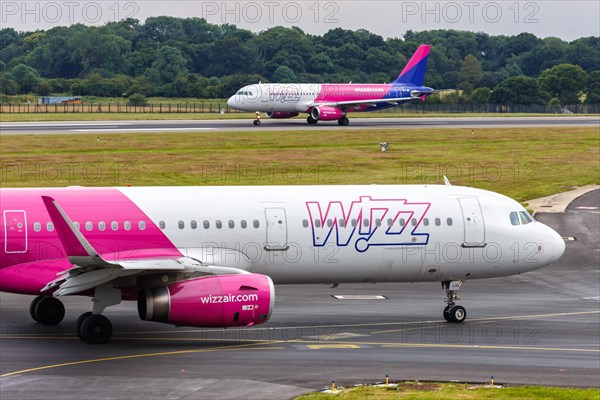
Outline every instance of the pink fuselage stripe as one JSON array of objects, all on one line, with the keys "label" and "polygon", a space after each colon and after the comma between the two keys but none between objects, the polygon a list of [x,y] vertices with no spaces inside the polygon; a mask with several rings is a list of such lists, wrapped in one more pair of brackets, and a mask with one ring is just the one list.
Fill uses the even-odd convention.
[{"label": "pink fuselage stripe", "polygon": [[[116,188],[58,188],[56,189],[1,189],[2,210],[22,210],[26,213],[27,233],[27,251],[20,253],[8,253],[2,248],[0,252],[0,291],[33,294],[39,294],[40,289],[49,282],[57,278],[56,274],[72,267],[67,257],[67,253],[55,229],[49,231],[47,227],[51,221],[41,196],[53,197],[73,222],[79,223],[80,231],[98,253],[105,259],[111,261],[157,258],[180,258],[182,254],[148,216],[135,204]],[[0,232],[2,243],[6,243],[5,222],[2,217]],[[41,228],[36,231],[34,224]],[[104,223],[104,230],[99,229]],[[89,222],[92,227],[89,231]]]},{"label": "pink fuselage stripe", "polygon": [[322,103],[327,102],[334,102],[381,99],[389,93],[393,86],[389,84],[322,84],[320,92],[314,102]]}]

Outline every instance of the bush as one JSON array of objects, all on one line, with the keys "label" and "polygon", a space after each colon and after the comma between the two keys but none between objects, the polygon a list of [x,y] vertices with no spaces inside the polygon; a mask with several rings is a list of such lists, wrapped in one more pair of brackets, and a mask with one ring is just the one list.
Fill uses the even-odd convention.
[{"label": "bush", "polygon": [[128,98],[128,105],[133,106],[145,106],[147,105],[147,101],[146,97],[142,94],[138,93],[137,93],[130,95]]}]

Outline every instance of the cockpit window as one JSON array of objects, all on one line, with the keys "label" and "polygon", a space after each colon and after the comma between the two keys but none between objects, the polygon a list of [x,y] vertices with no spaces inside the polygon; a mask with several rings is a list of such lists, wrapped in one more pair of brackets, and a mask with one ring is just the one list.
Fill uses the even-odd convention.
[{"label": "cockpit window", "polygon": [[525,211],[522,211],[520,212],[521,222],[524,226],[525,225],[530,223],[533,222],[532,218],[529,214],[529,213]]},{"label": "cockpit window", "polygon": [[248,91],[241,90],[237,92],[237,95],[239,95],[252,96],[252,92]]},{"label": "cockpit window", "polygon": [[518,213],[516,212],[511,212],[510,215],[510,220],[512,225],[518,225],[520,224],[519,219]]}]

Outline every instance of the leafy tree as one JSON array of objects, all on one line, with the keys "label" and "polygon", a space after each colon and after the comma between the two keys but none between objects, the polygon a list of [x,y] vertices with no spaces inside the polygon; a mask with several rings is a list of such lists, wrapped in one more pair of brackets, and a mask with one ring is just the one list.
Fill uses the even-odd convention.
[{"label": "leafy tree", "polygon": [[541,89],[551,94],[551,96],[559,98],[562,104],[576,104],[580,103],[579,97],[585,88],[587,79],[587,75],[583,69],[578,65],[566,64],[560,64],[544,71],[539,78],[539,82]]},{"label": "leafy tree", "polygon": [[14,80],[10,79],[5,75],[7,74],[0,74],[0,93],[10,95],[14,95],[18,93],[19,91],[19,84]]},{"label": "leafy tree", "polygon": [[335,71],[335,66],[330,57],[326,53],[322,52],[315,55],[312,60],[311,66],[310,70],[317,74],[324,73],[329,73]]},{"label": "leafy tree", "polygon": [[464,59],[461,65],[460,72],[460,76],[463,81],[468,82],[474,86],[477,86],[481,80],[483,76],[483,70],[482,65],[474,55],[468,54]]},{"label": "leafy tree", "polygon": [[152,65],[152,68],[159,72],[162,82],[173,82],[178,75],[187,73],[187,60],[183,55],[180,50],[174,47],[165,45],[158,49],[157,58]]},{"label": "leafy tree", "polygon": [[37,71],[33,68],[29,66],[23,64],[19,64],[14,67],[10,69],[8,73],[8,77],[16,82],[19,86],[19,93],[27,93],[32,92],[36,89],[40,82],[40,77]]},{"label": "leafy tree", "polygon": [[596,70],[589,74],[587,81],[587,89],[586,104],[600,104],[600,70]]},{"label": "leafy tree", "polygon": [[490,101],[490,97],[492,92],[489,88],[485,87],[481,88],[475,89],[471,96],[471,101],[476,104],[488,104]]},{"label": "leafy tree", "polygon": [[40,80],[40,82],[37,87],[36,90],[36,94],[40,96],[46,96],[50,95],[51,91],[51,86],[48,80]]},{"label": "leafy tree", "polygon": [[541,93],[537,80],[533,78],[522,76],[517,76],[515,77],[510,77],[498,85],[492,92],[490,99],[493,103],[502,104],[546,104]]},{"label": "leafy tree", "polygon": [[278,67],[274,74],[273,78],[274,78],[275,82],[288,83],[294,82],[297,79],[293,70],[286,66],[281,66],[279,67]]}]

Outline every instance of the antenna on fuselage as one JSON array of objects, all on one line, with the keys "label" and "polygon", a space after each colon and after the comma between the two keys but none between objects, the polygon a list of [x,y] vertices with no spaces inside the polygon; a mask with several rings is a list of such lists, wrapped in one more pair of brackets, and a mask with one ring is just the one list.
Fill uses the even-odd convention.
[{"label": "antenna on fuselage", "polygon": [[452,185],[448,178],[446,178],[448,177],[444,175],[443,178],[444,180],[444,184],[447,186],[452,186]]}]

